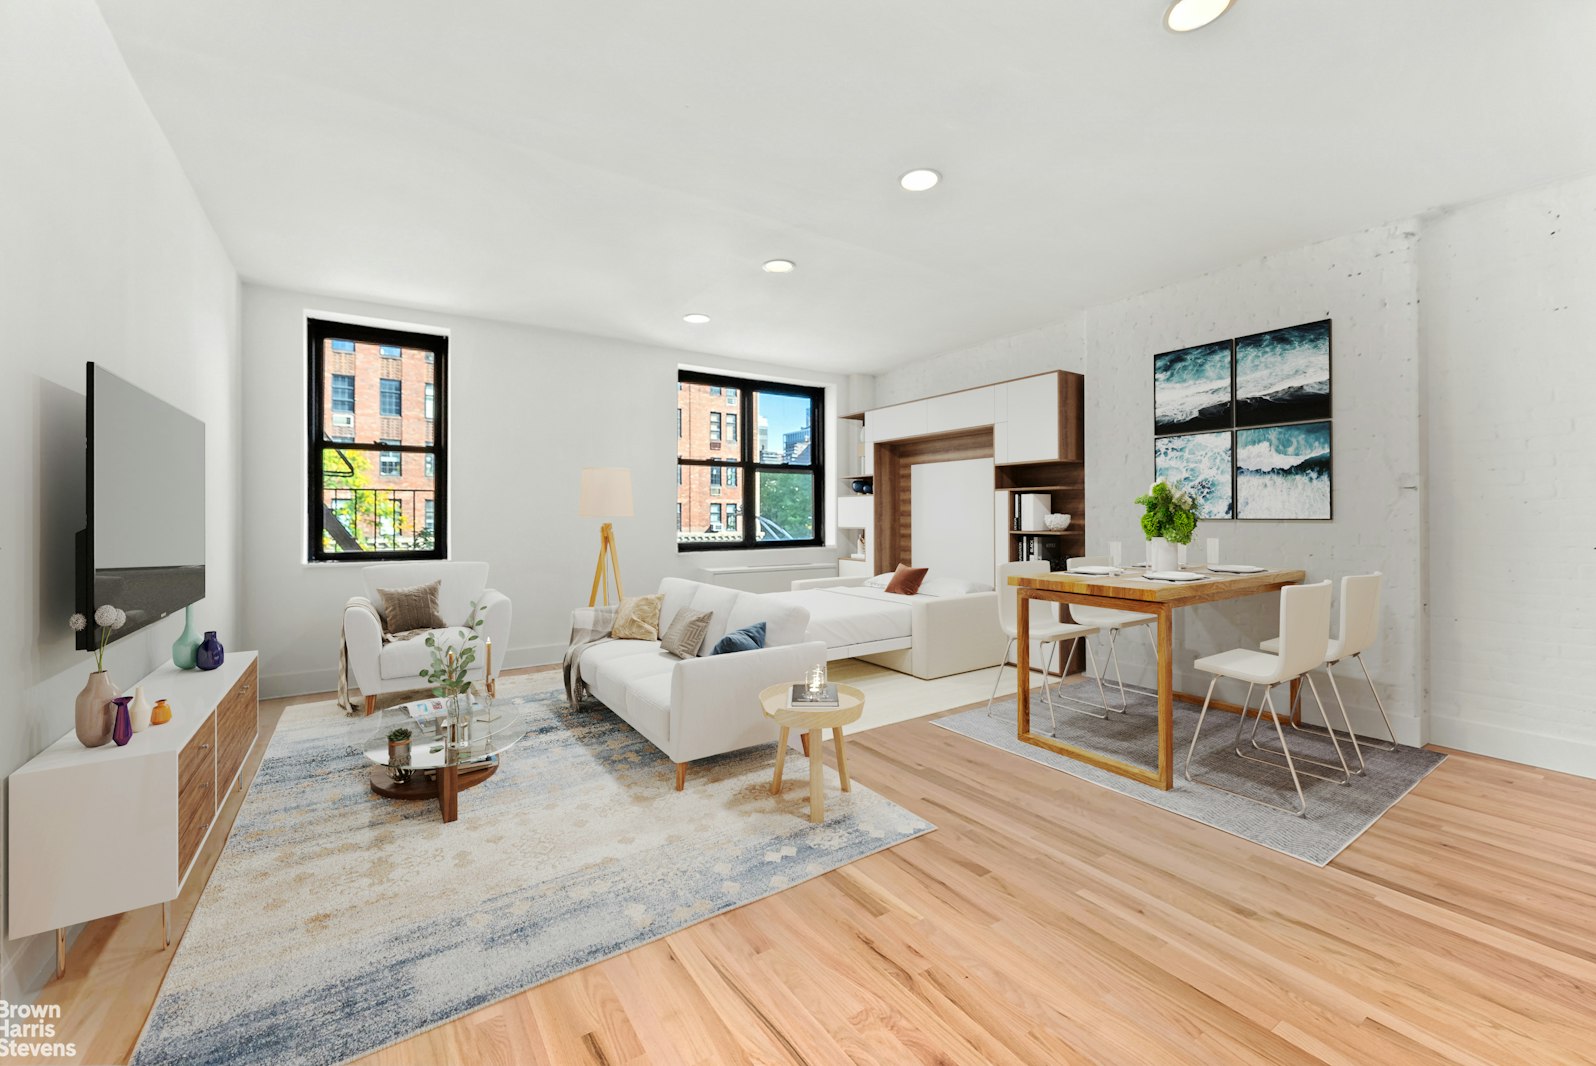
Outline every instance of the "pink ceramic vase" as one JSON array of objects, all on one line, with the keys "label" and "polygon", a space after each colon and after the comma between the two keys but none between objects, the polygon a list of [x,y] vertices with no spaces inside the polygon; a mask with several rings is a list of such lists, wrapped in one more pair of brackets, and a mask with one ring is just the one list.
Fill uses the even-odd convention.
[{"label": "pink ceramic vase", "polygon": [[113,724],[111,700],[120,694],[105,671],[97,671],[90,675],[84,688],[77,697],[75,707],[75,731],[80,743],[87,748],[102,746],[110,740]]}]

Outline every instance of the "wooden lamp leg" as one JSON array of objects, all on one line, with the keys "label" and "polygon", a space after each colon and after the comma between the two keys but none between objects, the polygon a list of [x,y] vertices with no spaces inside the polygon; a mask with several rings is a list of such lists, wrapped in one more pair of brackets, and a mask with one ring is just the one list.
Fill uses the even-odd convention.
[{"label": "wooden lamp leg", "polygon": [[605,605],[609,604],[609,584],[612,570],[618,600],[625,597],[622,589],[616,544],[611,523],[604,523],[601,528],[601,540],[590,598],[589,607],[597,605],[601,587],[603,591]]}]

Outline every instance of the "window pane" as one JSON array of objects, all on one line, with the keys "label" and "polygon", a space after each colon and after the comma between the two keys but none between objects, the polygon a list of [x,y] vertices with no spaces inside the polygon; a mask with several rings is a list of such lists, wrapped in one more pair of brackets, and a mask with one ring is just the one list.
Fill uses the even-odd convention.
[{"label": "window pane", "polygon": [[[680,390],[678,398],[678,458],[723,460],[729,462],[736,462],[742,459],[738,443],[724,439],[724,424],[725,408],[719,396],[711,396],[710,386],[687,381]],[[691,529],[693,523],[689,520],[686,528]]]},{"label": "window pane", "polygon": [[394,359],[400,359],[402,356],[402,348],[395,346],[379,346],[379,353],[383,358]]},{"label": "window pane", "polygon": [[332,350],[338,352],[348,352],[352,353],[356,350],[354,342],[346,340],[331,340],[330,345]]},{"label": "window pane", "polygon": [[382,378],[380,382],[380,414],[385,417],[402,417],[402,381],[398,379]]},{"label": "window pane", "polygon": [[754,395],[754,421],[757,428],[757,461],[766,465],[774,464],[807,466],[813,463],[812,434],[813,405],[809,397],[768,391],[756,391]]},{"label": "window pane", "polygon": [[815,538],[815,501],[814,476],[809,473],[756,472],[757,506],[755,517],[755,539],[762,542],[797,540],[811,540]]},{"label": "window pane", "polygon": [[726,523],[728,505],[741,511],[741,488],[724,484],[713,476],[731,472],[716,467],[684,465],[678,467],[677,505],[678,509],[678,544],[735,543],[741,539],[734,526]]},{"label": "window pane", "polygon": [[[323,352],[323,438],[332,440],[366,442],[389,440],[413,445],[433,443],[431,420],[435,418],[433,353],[422,349],[357,341],[327,340]],[[423,397],[423,403],[407,410],[403,401],[408,386],[411,395]]]},{"label": "window pane", "polygon": [[424,400],[424,416],[426,420],[430,421],[434,420],[435,415],[434,402],[434,385],[430,382],[425,383]]},{"label": "window pane", "polygon": [[726,442],[735,443],[738,441],[737,429],[737,415],[733,413],[726,413],[724,420],[724,438]]},{"label": "window pane", "polygon": [[[432,478],[419,474],[421,455],[384,452],[373,448],[323,448],[322,548],[327,553],[354,553],[374,551],[430,550],[433,536],[428,529],[433,511],[434,487]],[[385,473],[390,466],[396,473]]]}]

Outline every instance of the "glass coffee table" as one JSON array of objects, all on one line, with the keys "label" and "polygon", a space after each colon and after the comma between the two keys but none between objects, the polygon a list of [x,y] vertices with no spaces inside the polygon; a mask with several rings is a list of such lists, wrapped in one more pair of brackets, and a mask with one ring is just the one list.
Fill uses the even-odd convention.
[{"label": "glass coffee table", "polygon": [[[525,737],[531,720],[527,711],[510,700],[477,700],[471,714],[461,716],[452,730],[448,719],[415,720],[403,704],[380,711],[375,725],[367,718],[359,728],[372,731],[357,744],[373,765],[369,771],[371,791],[388,798],[411,800],[438,799],[443,822],[458,820],[458,793],[483,783],[497,771],[501,754]],[[410,728],[412,736],[406,761],[391,762],[388,733],[400,727]]]}]

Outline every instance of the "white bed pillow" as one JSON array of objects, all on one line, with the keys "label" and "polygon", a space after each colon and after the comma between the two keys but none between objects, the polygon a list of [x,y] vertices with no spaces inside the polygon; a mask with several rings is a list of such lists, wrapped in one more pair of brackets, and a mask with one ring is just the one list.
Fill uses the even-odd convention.
[{"label": "white bed pillow", "polygon": [[993,591],[993,586],[965,579],[944,577],[942,578],[927,578],[920,586],[917,594],[935,597],[951,597]]},{"label": "white bed pillow", "polygon": [[863,587],[881,589],[885,589],[894,576],[894,572],[887,572],[872,577],[863,582]]}]

